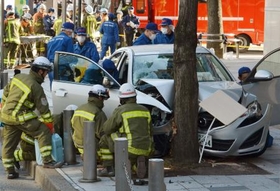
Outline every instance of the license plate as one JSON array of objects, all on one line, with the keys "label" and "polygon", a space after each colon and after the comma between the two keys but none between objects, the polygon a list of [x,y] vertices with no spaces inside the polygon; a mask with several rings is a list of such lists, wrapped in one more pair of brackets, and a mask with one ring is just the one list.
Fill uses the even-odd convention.
[{"label": "license plate", "polygon": [[[203,146],[204,141],[206,136],[206,134],[202,134],[198,133],[198,140],[200,145]],[[210,135],[208,135],[206,141],[205,146],[208,147],[212,148],[212,136]]]}]

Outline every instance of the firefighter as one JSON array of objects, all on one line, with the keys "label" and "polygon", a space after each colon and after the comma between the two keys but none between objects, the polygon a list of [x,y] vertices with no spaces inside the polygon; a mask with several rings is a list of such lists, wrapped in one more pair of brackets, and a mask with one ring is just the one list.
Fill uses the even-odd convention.
[{"label": "firefighter", "polygon": [[88,102],[78,107],[75,111],[71,120],[72,126],[74,130],[73,135],[73,139],[75,147],[79,150],[82,156],[84,152],[83,149],[83,131],[84,121],[94,121],[95,123],[95,137],[98,143],[102,134],[103,134],[102,128],[101,128],[107,118],[105,114],[102,110],[104,106],[104,100],[108,100],[109,96],[108,90],[101,85],[93,85],[88,94]]},{"label": "firefighter", "polygon": [[[15,171],[14,164],[15,160],[14,157],[14,152],[20,140],[21,134],[23,132],[38,140],[44,168],[60,168],[64,163],[55,163],[52,158],[51,153],[52,148],[51,143],[51,138],[52,134],[47,126],[53,121],[46,96],[41,85],[44,81],[46,75],[52,70],[53,66],[46,57],[37,57],[31,65],[31,68],[29,74],[18,74],[12,78],[12,80],[5,86],[2,99],[2,107],[0,115],[1,121],[5,124],[4,127],[2,153],[2,161],[6,171],[8,172],[7,179],[14,179],[19,177],[19,173]],[[40,113],[40,117],[39,119],[36,113]]]},{"label": "firefighter", "polygon": [[[32,19],[32,15],[29,13],[25,13],[22,17],[21,23],[22,31],[21,36],[27,36],[32,35],[34,34],[34,30],[31,19]],[[31,62],[31,59],[32,61],[34,55],[33,54],[33,48],[35,45],[34,43],[30,43],[30,47],[29,44],[26,48],[24,45],[21,45],[21,60],[25,60],[26,63]]]},{"label": "firefighter", "polygon": [[120,104],[122,105],[115,109],[112,115],[104,124],[102,128],[105,134],[101,138],[100,143],[100,150],[101,158],[103,162],[104,169],[98,171],[98,176],[114,176],[113,160],[114,144],[114,139],[118,137],[126,137],[128,140],[128,149],[129,159],[134,170],[136,167],[136,173],[139,178],[143,178],[146,174],[146,159],[152,154],[153,150],[153,142],[152,131],[151,116],[149,110],[143,106],[136,104],[136,92],[133,86],[129,83],[125,83],[119,88],[119,92]]},{"label": "firefighter", "polygon": [[93,42],[95,41],[94,36],[95,30],[97,27],[97,22],[95,16],[94,17],[93,12],[94,14],[92,6],[88,5],[85,8],[85,13],[86,13],[82,21],[82,27],[86,28],[86,31],[89,36],[89,37]]},{"label": "firefighter", "polygon": [[[36,35],[44,35],[45,33],[44,25],[43,21],[44,15],[45,17],[46,5],[42,4],[39,7],[39,11],[33,15],[34,29],[35,36]],[[38,41],[40,42],[36,42],[36,45],[37,53],[40,57],[41,56],[45,55],[45,43],[42,41]]]},{"label": "firefighter", "polygon": [[171,19],[167,18],[163,18],[161,24],[161,32],[158,33],[155,38],[153,42],[155,44],[173,44],[175,39],[174,31],[174,27],[173,22]]},{"label": "firefighter", "polygon": [[110,46],[110,50],[111,54],[114,53],[114,52],[116,48],[120,43],[119,36],[118,25],[113,21],[114,19],[114,14],[110,13],[108,15],[109,20],[102,23],[101,27],[100,28],[100,32],[102,35],[101,41],[101,45],[102,49],[100,55],[100,59],[103,59],[106,54],[106,52]]},{"label": "firefighter", "polygon": [[[61,15],[59,18],[54,21],[54,23],[53,28],[55,32],[55,36],[59,35],[61,31],[62,24],[62,20]],[[73,23],[71,19],[70,20],[70,16],[67,12],[66,14],[66,22],[68,22]]]},{"label": "firefighter", "polygon": [[7,17],[4,22],[4,50],[3,54],[4,60],[4,69],[10,69],[16,67],[16,61],[17,55],[20,45],[20,33],[22,32],[21,27],[21,25],[18,19],[15,18],[15,12],[13,11],[9,11],[6,16],[8,16]]},{"label": "firefighter", "polygon": [[124,26],[126,42],[127,46],[132,46],[135,35],[137,31],[137,29],[140,23],[139,22],[139,18],[135,15],[134,14],[134,6],[133,8],[132,6],[128,8],[128,13],[127,15],[123,17],[122,22],[123,28]]},{"label": "firefighter", "polygon": [[134,41],[133,46],[138,45],[147,45],[152,44],[153,40],[156,38],[156,34],[159,32],[157,26],[157,24],[151,22],[147,24],[145,28],[145,31]]},{"label": "firefighter", "polygon": [[29,5],[24,5],[22,8],[23,14],[22,12],[22,16],[23,16],[28,13],[31,14],[29,13],[30,9]]}]

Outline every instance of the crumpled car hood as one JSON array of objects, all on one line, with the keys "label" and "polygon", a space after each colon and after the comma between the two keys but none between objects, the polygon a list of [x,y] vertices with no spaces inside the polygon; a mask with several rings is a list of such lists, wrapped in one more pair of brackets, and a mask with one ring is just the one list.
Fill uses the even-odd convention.
[{"label": "crumpled car hood", "polygon": [[[212,94],[218,90],[222,90],[232,98],[236,101],[239,101],[243,91],[241,85],[236,82],[232,81],[219,81],[217,82],[200,82],[199,85],[199,94],[198,99],[201,101],[207,98]],[[174,87],[174,80],[156,79],[141,79],[141,81],[143,81],[155,87],[156,87],[159,92],[163,97],[170,108],[173,108],[174,92],[175,94]]]}]

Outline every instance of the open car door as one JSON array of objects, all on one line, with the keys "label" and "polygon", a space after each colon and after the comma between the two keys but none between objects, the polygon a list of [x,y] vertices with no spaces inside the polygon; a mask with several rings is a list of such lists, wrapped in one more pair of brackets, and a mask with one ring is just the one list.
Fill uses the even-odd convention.
[{"label": "open car door", "polygon": [[245,90],[246,91],[253,94],[257,96],[259,102],[264,109],[268,103],[273,106],[271,125],[275,125],[280,123],[280,119],[279,115],[280,111],[280,48],[277,48],[266,55],[262,58],[252,70],[252,71],[248,77],[243,83],[242,85]]}]

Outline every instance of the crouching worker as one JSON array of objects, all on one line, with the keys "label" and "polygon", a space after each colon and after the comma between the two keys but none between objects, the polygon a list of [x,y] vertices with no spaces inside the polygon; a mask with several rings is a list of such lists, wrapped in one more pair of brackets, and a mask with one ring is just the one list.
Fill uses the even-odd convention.
[{"label": "crouching worker", "polygon": [[[14,167],[14,152],[21,138],[22,131],[23,132],[38,140],[44,168],[60,168],[64,163],[55,163],[52,158],[51,153],[52,149],[51,138],[52,135],[49,129],[45,123],[50,123],[53,121],[46,96],[41,85],[44,81],[46,75],[52,70],[53,66],[47,58],[43,57],[37,57],[31,65],[31,68],[29,74],[17,74],[12,79],[4,88],[2,100],[2,107],[0,115],[1,121],[5,124],[4,127],[2,153],[2,159],[3,165],[8,173],[7,179],[14,179],[19,177],[19,176]],[[35,108],[40,114],[41,122],[38,118],[38,116],[35,112]]]},{"label": "crouching worker", "polygon": [[120,105],[122,105],[115,109],[111,117],[104,123],[103,128],[105,134],[102,136],[99,144],[100,148],[101,158],[103,162],[104,169],[98,171],[98,176],[114,176],[114,164],[113,160],[114,144],[114,139],[118,137],[126,137],[128,140],[128,150],[129,158],[131,165],[136,171],[138,178],[144,178],[146,174],[146,159],[152,154],[153,150],[153,140],[152,133],[151,116],[149,110],[143,106],[136,104],[136,92],[134,88],[131,84],[126,83],[121,86],[119,90]]},{"label": "crouching worker", "polygon": [[[82,158],[84,153],[83,146],[83,131],[84,121],[94,121],[95,123],[95,136],[97,143],[98,143],[100,138],[103,133],[103,132],[101,128],[103,124],[106,120],[107,118],[105,114],[102,110],[104,106],[104,100],[108,100],[109,96],[108,90],[101,85],[93,85],[88,94],[89,95],[88,100],[88,102],[78,107],[75,111],[71,120],[72,126],[74,130],[73,135],[73,141],[75,146],[81,154]],[[95,145],[97,145],[98,148],[98,144]]]}]

